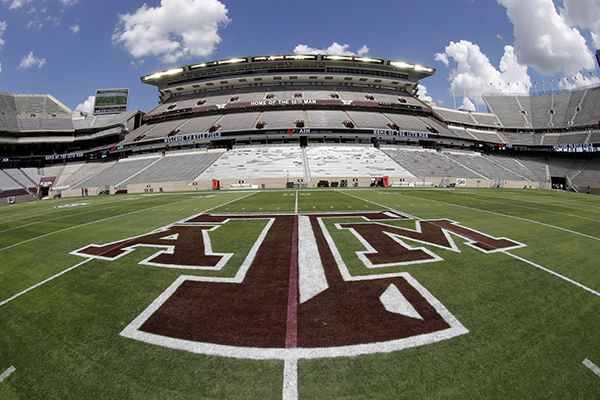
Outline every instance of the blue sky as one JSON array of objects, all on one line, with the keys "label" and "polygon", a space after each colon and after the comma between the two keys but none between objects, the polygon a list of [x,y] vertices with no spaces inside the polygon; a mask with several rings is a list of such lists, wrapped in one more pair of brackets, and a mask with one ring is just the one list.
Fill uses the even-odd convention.
[{"label": "blue sky", "polygon": [[600,0],[501,0],[407,1],[305,0],[301,2],[261,0],[94,0],[0,0],[0,90],[11,93],[49,93],[72,109],[83,109],[97,88],[131,88],[130,108],[148,111],[157,104],[158,90],[140,82],[140,76],[177,66],[204,61],[242,56],[315,52],[365,54],[372,57],[393,59],[435,67],[437,74],[422,81],[421,96],[444,107],[458,107],[485,110],[480,95],[487,92],[542,93],[547,90],[600,83],[598,67],[593,56],[594,49],[600,48]]}]

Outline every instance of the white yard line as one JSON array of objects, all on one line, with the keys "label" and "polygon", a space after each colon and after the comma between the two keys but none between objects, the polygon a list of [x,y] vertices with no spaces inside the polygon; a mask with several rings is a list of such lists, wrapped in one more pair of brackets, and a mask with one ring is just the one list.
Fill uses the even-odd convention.
[{"label": "white yard line", "polygon": [[298,201],[299,193],[300,192],[296,191],[295,206],[295,211],[293,212],[297,213],[298,211]]},{"label": "white yard line", "polygon": [[7,299],[1,302],[0,303],[0,307],[4,305],[26,293],[52,280],[86,263],[93,258],[89,258],[85,260],[56,274],[38,283]]},{"label": "white yard line", "polygon": [[383,205],[351,194],[347,193],[343,191],[335,190],[338,192],[343,194],[360,200],[365,202],[370,203],[387,210],[393,211],[399,214],[407,217],[413,219],[422,219],[411,215],[403,211],[401,211],[392,207]]},{"label": "white yard line", "polygon": [[[487,199],[478,199],[478,201],[486,202],[488,203],[499,204],[511,207],[516,207],[545,212],[548,213],[552,213],[556,214],[563,215],[575,218],[583,219],[595,222],[600,222],[600,220],[595,219],[579,215],[571,214],[563,212],[539,208],[520,204],[510,203],[501,202]],[[591,211],[585,211],[588,212],[593,212]],[[485,195],[481,197],[486,197]],[[560,207],[565,207],[564,205]],[[571,208],[570,206],[566,208]]]},{"label": "white yard line", "polygon": [[121,207],[121,205],[116,205],[118,206],[104,208],[93,210],[86,211],[78,213],[74,213],[53,218],[47,219],[18,226],[0,231],[0,233],[8,232],[9,231],[30,226],[37,224],[47,223],[47,222],[70,217],[79,215],[109,210],[114,208]]},{"label": "white yard line", "polygon": [[298,381],[297,358],[289,358],[284,361],[283,387],[282,400],[298,400]]},{"label": "white yard line", "polygon": [[[525,218],[510,215],[476,208],[462,205],[458,204],[450,203],[437,200],[428,199],[426,200],[446,205],[454,206],[471,210],[483,212],[504,217],[516,219],[540,225],[574,234],[585,237],[591,239],[600,241],[600,238],[557,226]],[[425,200],[415,196],[404,195],[407,197],[415,198],[421,200]]]},{"label": "white yard line", "polygon": [[[600,293],[580,283],[558,273],[521,257],[517,256],[506,251],[501,251],[504,253],[514,258],[524,262],[562,279],[595,295],[600,297]],[[519,217],[512,216],[499,213],[455,204],[433,200],[431,200],[440,203],[475,210],[502,216],[509,217],[550,227],[586,237],[596,240],[600,240],[600,238],[595,237],[578,232],[563,228]],[[344,193],[348,195],[362,200],[367,201],[359,197]],[[388,206],[378,205],[384,208],[390,209]],[[410,198],[415,196],[406,196]],[[378,203],[370,202],[376,204]],[[402,212],[398,211],[402,214]]]},{"label": "white yard line", "polygon": [[15,367],[14,366],[10,366],[10,367],[0,374],[0,382],[4,381],[7,378],[15,371]]},{"label": "white yard line", "polygon": [[[87,258],[87,259],[54,275],[28,288],[5,300],[0,303],[0,307],[28,292],[70,271],[84,264],[93,259],[94,258]],[[1,249],[0,251],[34,240],[56,233],[99,222],[135,213],[137,212],[149,210],[155,208],[165,206],[161,205],[159,206],[151,207],[146,209],[134,211],[132,212],[111,217],[67,228],[24,241]],[[221,206],[224,204],[207,209],[205,212]],[[241,197],[244,198],[256,193],[257,192]],[[240,199],[239,198],[226,203],[227,204]],[[191,200],[189,199],[179,201],[181,202]]]},{"label": "white yard line", "polygon": [[503,253],[533,266],[553,275],[560,278],[593,294],[600,297],[600,293],[584,285],[558,273],[528,260],[510,253],[506,251],[502,251]]},{"label": "white yard line", "polygon": [[[0,252],[35,240],[39,239],[59,233],[93,224],[106,221],[117,218],[130,215],[141,212],[147,211],[166,206],[163,204],[147,208],[133,211],[89,222],[65,228],[42,235],[19,242],[12,245],[7,246],[3,248],[0,248]],[[211,208],[204,211],[206,212],[232,202],[249,196],[256,193],[256,192],[248,195],[217,206]],[[195,199],[187,199],[181,200],[174,203],[170,203],[171,206],[175,204]]]},{"label": "white yard line", "polygon": [[588,359],[586,358],[582,363],[593,372],[600,377],[600,368]]}]

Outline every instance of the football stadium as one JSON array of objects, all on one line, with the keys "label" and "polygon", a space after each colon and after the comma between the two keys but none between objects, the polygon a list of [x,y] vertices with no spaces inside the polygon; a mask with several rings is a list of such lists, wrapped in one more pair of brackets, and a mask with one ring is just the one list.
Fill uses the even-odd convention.
[{"label": "football stadium", "polygon": [[0,256],[0,399],[39,398],[76,399],[269,399],[596,398],[600,392],[600,320],[600,276],[595,252],[600,250],[600,86],[534,95],[486,95],[487,112],[447,109],[418,99],[417,84],[437,71],[425,65],[370,57],[298,54],[253,56],[187,65],[142,76],[140,83],[157,87],[159,104],[147,113],[128,109],[129,89],[99,89],[93,115],[70,109],[50,94],[0,94]]}]

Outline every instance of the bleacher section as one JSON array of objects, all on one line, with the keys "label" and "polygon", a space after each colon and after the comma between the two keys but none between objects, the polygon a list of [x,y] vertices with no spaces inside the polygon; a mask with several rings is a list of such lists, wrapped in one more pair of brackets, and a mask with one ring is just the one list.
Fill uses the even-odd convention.
[{"label": "bleacher section", "polygon": [[467,152],[439,152],[421,149],[422,150],[395,148],[385,148],[386,153],[397,162],[419,178],[438,177],[460,178],[471,179],[496,179],[516,181],[539,182],[547,182],[544,166],[508,157],[490,156]]},{"label": "bleacher section", "polygon": [[27,195],[35,195],[37,192],[37,188],[41,178],[36,168],[24,168],[22,169],[4,169],[0,170],[0,198],[5,197]]},{"label": "bleacher section", "polygon": [[98,173],[70,187],[76,189],[90,187],[117,187],[121,188],[120,184],[153,163],[159,160],[159,156],[150,156],[152,157],[120,159],[119,162],[114,163],[100,173]]},{"label": "bleacher section", "polygon": [[518,128],[531,127],[531,123],[527,119],[526,111],[523,109],[519,100],[521,98],[528,99],[528,96],[484,96],[484,101],[486,102],[488,109],[498,117],[503,127]]},{"label": "bleacher section", "polygon": [[371,177],[392,176],[398,178],[414,177],[413,175],[400,165],[391,159],[383,151],[370,147],[346,146],[337,146],[333,147],[325,146],[311,146],[306,149],[306,155],[310,171],[311,177]]},{"label": "bleacher section", "polygon": [[212,151],[190,152],[181,152],[168,154],[138,173],[123,181],[122,186],[131,184],[144,183],[152,183],[169,182],[175,180],[180,181],[184,181],[189,184],[203,171],[217,160],[224,152],[224,150],[210,150]]},{"label": "bleacher section", "polygon": [[224,154],[203,172],[194,179],[198,181],[216,179],[224,180],[228,179],[243,180],[263,178],[304,178],[302,150],[298,147],[253,147],[251,148],[244,148],[234,149]]},{"label": "bleacher section", "polygon": [[539,128],[559,128],[577,126],[597,125],[600,121],[600,86],[566,93],[558,93],[529,96],[483,96],[490,111],[498,116],[502,126],[509,128],[522,128],[526,127]]},{"label": "bleacher section", "polygon": [[590,159],[578,172],[573,174],[572,181],[573,184],[578,186],[581,191],[585,191],[586,188],[593,187],[597,187],[600,180],[600,161],[599,157],[594,159]]}]

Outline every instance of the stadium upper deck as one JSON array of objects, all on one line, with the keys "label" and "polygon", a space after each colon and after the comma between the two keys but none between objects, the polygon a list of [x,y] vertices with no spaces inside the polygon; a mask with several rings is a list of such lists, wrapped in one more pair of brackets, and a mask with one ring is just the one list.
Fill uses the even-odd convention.
[{"label": "stadium upper deck", "polygon": [[342,84],[356,84],[397,89],[410,89],[421,79],[435,74],[435,68],[405,62],[357,56],[337,55],[268,55],[227,59],[189,65],[155,73],[141,77],[143,83],[156,85],[165,99],[177,94],[239,86],[294,83],[309,84],[325,83],[337,85]]}]

